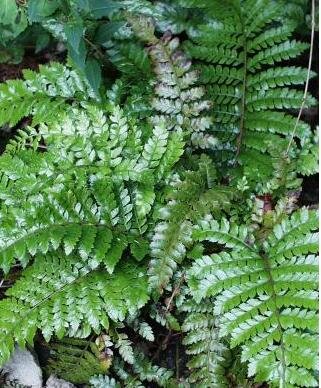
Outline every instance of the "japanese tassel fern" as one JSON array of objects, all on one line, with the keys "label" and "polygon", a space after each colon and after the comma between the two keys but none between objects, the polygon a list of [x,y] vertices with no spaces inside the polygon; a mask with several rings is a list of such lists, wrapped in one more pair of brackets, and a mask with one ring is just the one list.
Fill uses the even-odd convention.
[{"label": "japanese tassel fern", "polygon": [[229,338],[231,347],[242,346],[242,362],[248,362],[248,374],[258,381],[267,381],[274,387],[313,387],[318,386],[317,378],[318,360],[317,340],[318,320],[317,312],[318,308],[318,260],[316,254],[318,250],[318,219],[317,212],[302,208],[276,226],[264,243],[257,243],[249,233],[246,226],[230,224],[225,218],[219,223],[211,217],[206,217],[194,228],[193,237],[196,241],[213,243],[223,247],[220,253],[205,255],[195,261],[188,273],[188,282],[193,296],[199,304],[204,298],[215,297],[213,304],[214,313],[220,320],[220,336]]},{"label": "japanese tassel fern", "polygon": [[[120,10],[116,7],[107,24],[122,21],[124,41],[112,40],[105,53],[120,72],[120,76],[105,95],[94,92],[85,78],[69,65],[53,63],[39,68],[39,72],[25,71],[23,80],[10,80],[0,85],[0,125],[19,126],[21,118],[32,117],[31,127],[19,130],[0,158],[0,269],[5,277],[18,276],[0,302],[0,366],[9,358],[16,345],[25,346],[41,333],[55,353],[47,368],[59,376],[95,387],[189,386],[194,387],[228,387],[236,382],[230,376],[235,355],[240,355],[251,385],[253,380],[282,388],[317,386],[317,219],[317,211],[305,208],[294,211],[286,190],[300,187],[299,174],[308,175],[316,171],[316,139],[309,125],[300,121],[296,127],[295,111],[301,106],[304,95],[300,87],[313,72],[287,64],[287,60],[298,58],[309,46],[290,38],[296,26],[280,12],[284,0],[230,0],[224,1],[186,0],[157,2],[125,0]],[[175,372],[155,365],[150,343],[158,338],[158,322],[167,330],[165,341],[178,331],[188,359],[180,376],[178,360]],[[278,210],[266,210],[263,205],[258,214],[252,209],[262,193],[271,193]],[[74,362],[79,353],[83,361],[73,369],[66,367],[66,357]],[[179,38],[166,31],[169,24],[176,31],[185,31]],[[315,104],[315,99],[308,94],[304,107]],[[140,16],[134,8],[143,9]],[[291,4],[285,11],[291,13]]]},{"label": "japanese tassel fern", "polygon": [[[253,189],[263,192],[270,192],[271,188],[266,184],[273,176],[276,165],[280,159],[290,159],[297,173],[311,174],[316,172],[316,165],[302,171],[302,162],[297,162],[302,148],[310,148],[313,141],[311,131],[308,125],[301,121],[296,129],[295,136],[296,142],[292,143],[289,154],[284,157],[297,119],[290,114],[300,108],[304,96],[303,91],[292,87],[304,84],[307,78],[308,70],[300,67],[287,65],[285,61],[297,57],[308,48],[309,44],[290,39],[296,26],[291,19],[282,17],[282,3],[265,0],[227,0],[223,5],[220,1],[205,2],[193,2],[204,11],[205,24],[191,27],[189,31],[190,40],[185,43],[184,47],[194,60],[195,67],[200,73],[200,84],[206,85],[206,97],[213,102],[212,112],[214,123],[210,131],[218,140],[214,147],[214,154],[217,162],[232,165],[237,161],[242,168],[238,174],[236,170],[231,171],[232,176],[241,174],[246,175]],[[316,100],[309,93],[303,106],[307,107],[316,104]],[[311,70],[310,77],[315,75]]]}]

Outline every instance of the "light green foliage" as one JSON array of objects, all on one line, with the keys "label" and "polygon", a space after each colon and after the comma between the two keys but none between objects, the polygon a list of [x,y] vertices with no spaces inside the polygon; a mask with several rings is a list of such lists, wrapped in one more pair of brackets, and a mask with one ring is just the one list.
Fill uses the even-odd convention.
[{"label": "light green foliage", "polygon": [[102,374],[106,372],[106,367],[101,362],[99,358],[100,357],[100,353],[96,345],[89,340],[73,339],[65,339],[59,342],[54,342],[50,344],[50,357],[47,369],[49,374],[53,374],[70,382],[80,384],[88,383],[92,376],[102,373]]},{"label": "light green foliage", "polygon": [[[10,145],[0,161],[1,169],[1,177],[2,221],[0,226],[1,244],[1,256],[0,265],[6,272],[17,258],[25,265],[36,252],[44,253],[63,247],[66,257],[74,250],[93,267],[103,262],[109,272],[112,272],[128,242],[135,242],[135,237],[145,232],[147,228],[147,218],[155,198],[155,185],[160,183],[161,178],[169,172],[176,161],[177,147],[182,147],[182,142],[175,143],[176,139],[163,128],[155,127],[152,134],[144,144],[139,130],[134,124],[127,122],[120,109],[115,106],[108,120],[98,109],[87,106],[87,114],[76,109],[62,122],[53,124],[49,127],[42,125],[38,130],[28,129],[26,136],[22,136]],[[45,141],[47,152],[43,153],[35,152],[32,148],[41,147],[40,141]],[[171,154],[171,146],[174,150],[174,158]],[[162,174],[157,174],[161,165]],[[28,143],[36,138],[36,143]]]},{"label": "light green foliage", "polygon": [[[74,256],[66,258],[64,254],[56,252],[55,255],[37,256],[32,266],[25,270],[22,278],[8,291],[7,296],[0,304],[1,326],[0,330],[2,341],[0,345],[0,358],[2,362],[8,358],[16,340],[22,347],[27,342],[31,343],[37,329],[40,329],[46,340],[49,340],[54,333],[59,339],[65,336],[86,337],[94,330],[98,334],[102,328],[109,328],[109,320],[116,321],[123,321],[127,313],[133,313],[148,301],[147,286],[147,281],[144,267],[138,267],[132,262],[119,268],[112,276],[100,269],[87,266]],[[136,284],[129,289],[127,284]]]},{"label": "light green foliage", "polygon": [[52,63],[50,66],[44,66],[40,65],[38,73],[30,70],[24,70],[24,80],[10,80],[0,85],[0,126],[7,123],[11,126],[16,125],[23,117],[32,116],[34,124],[55,122],[59,116],[64,116],[71,108],[71,104],[67,102],[73,100],[80,102],[90,99],[95,100],[96,96],[86,80],[78,74],[75,70],[58,63]]},{"label": "light green foliage", "polygon": [[[206,86],[206,97],[214,102],[212,110],[214,124],[210,132],[219,140],[216,145],[216,161],[230,163],[236,157],[242,168],[242,172],[248,179],[254,189],[265,192],[271,192],[271,187],[266,187],[265,183],[274,175],[274,165],[286,150],[294,128],[296,119],[288,114],[279,110],[299,109],[303,100],[303,91],[291,88],[291,85],[303,85],[307,77],[307,70],[302,68],[282,65],[282,61],[297,57],[308,48],[308,44],[290,39],[295,26],[293,21],[282,17],[282,6],[270,1],[259,1],[247,0],[243,2],[230,0],[222,4],[216,0],[204,11],[211,16],[208,22],[191,31],[189,35],[191,40],[185,43],[186,51],[195,59],[196,67],[200,72],[200,83]],[[303,144],[311,139],[311,132],[308,125],[300,121],[295,134],[296,139]],[[289,153],[290,160],[296,161],[300,152],[294,142]],[[309,94],[304,105],[308,107],[317,101]],[[305,172],[310,174],[314,172],[306,160]]]},{"label": "light green foliage", "polygon": [[[117,275],[111,277],[100,268],[105,268],[110,275],[119,261],[126,246],[145,232],[148,226],[147,219],[155,198],[155,185],[162,183],[152,175],[162,163],[162,176],[170,171],[177,159],[170,157],[168,161],[163,159],[172,138],[164,128],[155,127],[152,134],[144,143],[139,130],[134,124],[127,121],[119,108],[113,107],[108,119],[97,108],[87,105],[87,113],[74,109],[64,121],[47,126],[43,125],[37,130],[29,128],[26,136],[19,137],[10,145],[0,160],[1,170],[1,268],[7,272],[18,259],[24,266],[35,257],[32,266],[25,271],[23,278],[8,291],[8,298],[2,302],[1,312],[3,316],[1,329],[7,338],[1,345],[1,358],[6,359],[12,349],[14,339],[20,342],[31,341],[38,327],[48,339],[54,333],[61,337],[65,335],[88,336],[92,328],[98,333],[101,326],[108,327],[108,316],[113,320],[123,320],[128,311],[133,312],[147,302],[146,278],[131,263],[131,273],[121,266]],[[135,281],[135,287],[127,290],[122,287]],[[45,144],[46,152],[36,152],[40,145]],[[29,140],[33,138],[37,139],[30,148]],[[115,285],[103,286],[115,280]],[[65,310],[67,306],[73,306],[71,310]]]},{"label": "light green foliage", "polygon": [[317,266],[318,236],[315,232],[318,227],[317,213],[303,208],[274,227],[272,233],[261,245],[257,245],[244,226],[230,225],[224,218],[220,223],[209,217],[205,218],[194,231],[193,236],[197,241],[208,241],[226,247],[219,253],[205,256],[196,260],[188,274],[192,293],[197,300],[215,296],[213,305],[214,313],[220,317],[220,336],[230,336],[231,347],[242,345],[242,361],[248,361],[248,370],[249,376],[255,375],[256,381],[269,381],[272,386],[317,386],[315,371],[318,367],[317,362],[317,330],[318,324],[317,313],[318,305],[317,301],[318,271]]}]

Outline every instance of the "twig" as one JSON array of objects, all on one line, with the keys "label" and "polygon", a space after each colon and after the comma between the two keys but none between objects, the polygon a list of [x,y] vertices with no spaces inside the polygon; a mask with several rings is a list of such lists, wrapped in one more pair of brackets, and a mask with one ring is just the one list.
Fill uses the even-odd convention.
[{"label": "twig", "polygon": [[166,308],[165,313],[169,312],[170,308],[171,310],[173,300],[177,294],[178,294],[182,284],[185,279],[185,273],[183,273],[178,283],[174,289],[171,296],[166,304]]},{"label": "twig", "polygon": [[296,121],[287,149],[285,155],[286,156],[288,155],[291,145],[294,139],[295,135],[304,107],[307,97],[309,82],[312,64],[313,50],[314,39],[315,23],[315,0],[312,0],[311,19],[311,36],[310,45],[309,60],[307,78],[306,80],[304,93],[302,102]]}]

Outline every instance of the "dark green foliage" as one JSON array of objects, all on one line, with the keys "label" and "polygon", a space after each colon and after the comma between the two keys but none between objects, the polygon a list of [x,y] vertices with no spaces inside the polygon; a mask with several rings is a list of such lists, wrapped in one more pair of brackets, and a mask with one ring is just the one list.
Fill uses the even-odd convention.
[{"label": "dark green foliage", "polygon": [[[295,26],[292,21],[280,17],[280,8],[273,2],[248,0],[243,2],[231,0],[222,6],[217,2],[211,2],[210,9],[206,11],[211,16],[208,22],[190,33],[191,40],[186,43],[187,52],[195,59],[196,67],[200,72],[200,83],[207,86],[207,98],[213,101],[213,112],[214,124],[211,129],[218,141],[214,148],[217,162],[231,163],[236,158],[243,169],[238,173],[244,174],[253,188],[261,192],[272,192],[267,183],[273,175],[274,165],[286,151],[294,128],[296,119],[288,114],[284,114],[281,110],[299,109],[303,99],[303,91],[290,88],[287,86],[305,84],[308,70],[296,67],[282,65],[282,61],[297,57],[308,48],[308,44],[290,39]],[[303,144],[311,139],[311,133],[307,125],[300,122],[294,135]],[[300,152],[297,146],[293,142],[289,156],[291,160],[296,161]],[[309,95],[305,102],[306,108],[316,103],[315,99]],[[314,168],[306,168],[305,173],[314,174]]]},{"label": "dark green foliage", "polygon": [[94,375],[106,372],[106,368],[99,358],[100,358],[100,353],[96,344],[88,340],[74,339],[65,339],[60,342],[54,342],[50,344],[50,357],[47,369],[49,374],[53,374],[57,376],[73,383],[83,384],[88,382]]}]

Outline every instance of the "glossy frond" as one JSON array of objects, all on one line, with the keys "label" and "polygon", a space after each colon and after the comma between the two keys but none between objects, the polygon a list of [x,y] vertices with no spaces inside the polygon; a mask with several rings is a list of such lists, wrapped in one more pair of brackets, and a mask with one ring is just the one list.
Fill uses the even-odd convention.
[{"label": "glossy frond", "polygon": [[204,219],[194,231],[193,236],[196,240],[219,244],[226,248],[220,253],[205,256],[196,260],[189,272],[189,284],[195,298],[199,301],[204,298],[215,297],[213,305],[215,314],[220,316],[220,336],[230,336],[231,347],[242,345],[242,360],[249,363],[248,376],[256,376],[257,381],[269,381],[272,386],[317,386],[315,371],[317,367],[317,334],[318,320],[317,316],[318,304],[317,299],[318,271],[316,254],[318,250],[318,220],[317,213],[304,208],[275,226],[272,232],[262,245],[254,243],[253,238],[244,226],[231,225],[226,219],[219,223],[209,217]]},{"label": "glossy frond", "polygon": [[87,337],[93,330],[99,333],[102,327],[108,329],[109,320],[118,321],[123,321],[127,313],[133,313],[144,305],[148,299],[146,279],[143,268],[136,267],[133,263],[123,266],[111,276],[99,268],[93,269],[80,262],[77,256],[70,256],[66,258],[63,253],[57,252],[53,255],[37,255],[32,265],[25,270],[22,277],[7,291],[7,298],[0,302],[1,325],[0,329],[2,341],[0,347],[1,363],[8,358],[16,341],[23,347],[27,342],[31,343],[36,332],[39,328],[47,341],[55,334],[59,338],[66,336]]},{"label": "glossy frond", "polygon": [[[303,92],[290,87],[305,84],[307,76],[307,70],[299,67],[283,65],[284,61],[297,57],[310,46],[305,43],[290,39],[295,27],[293,22],[281,17],[283,10],[281,5],[268,0],[256,1],[248,0],[244,1],[230,0],[223,5],[216,1],[204,8],[204,14],[209,15],[208,22],[189,31],[189,38],[184,47],[195,61],[195,67],[200,73],[199,84],[207,89],[205,95],[212,103],[213,124],[207,131],[218,140],[214,146],[217,162],[226,166],[237,160],[241,168],[235,170],[234,175],[238,178],[245,174],[251,187],[259,192],[263,191],[263,182],[273,177],[275,155],[284,155],[297,120],[286,113],[285,120],[281,120],[282,111],[293,111],[299,109],[303,101]],[[291,146],[290,158],[296,165],[303,142],[299,134],[301,130],[295,133],[296,143]],[[311,130],[300,121],[298,127],[305,128],[304,138],[312,138]],[[317,104],[315,100],[309,93],[305,101],[305,107]],[[258,176],[256,167],[259,162],[264,167]],[[308,157],[300,162],[309,164]],[[268,132],[274,131],[275,135],[271,136]],[[316,74],[310,72],[311,78]]]},{"label": "glossy frond", "polygon": [[96,96],[85,79],[74,70],[59,63],[53,63],[47,66],[43,65],[39,65],[39,72],[35,72],[27,69],[23,71],[24,80],[9,80],[4,83],[0,84],[0,126],[7,123],[11,127],[15,125],[24,117],[32,116],[34,124],[53,122],[57,120],[57,117],[65,115],[66,111],[71,108],[70,100],[86,101],[89,98],[95,100]]},{"label": "glossy frond", "polygon": [[225,369],[228,363],[229,353],[228,347],[222,341],[219,336],[219,331],[220,327],[219,318],[213,315],[213,301],[206,299],[200,304],[195,303],[192,299],[185,302],[179,309],[187,314],[182,326],[182,330],[185,334],[183,343],[187,348],[186,352],[190,358],[187,365],[191,372],[188,381],[198,387],[228,387],[229,384],[225,375],[226,373]]},{"label": "glossy frond", "polygon": [[[79,256],[93,266],[103,262],[109,272],[112,272],[128,243],[147,230],[147,219],[155,198],[155,186],[167,175],[182,153],[183,142],[163,127],[156,127],[144,144],[141,138],[141,132],[123,116],[120,108],[114,108],[108,120],[98,109],[91,109],[88,105],[88,115],[76,110],[63,123],[56,123],[49,127],[42,126],[37,130],[30,129],[25,136],[21,136],[7,147],[7,152],[0,158],[1,174],[1,194],[0,253],[0,267],[7,272],[17,259],[25,266],[36,252],[44,253],[63,247],[67,256],[73,252],[78,252]],[[40,141],[45,144],[46,152],[36,152],[31,148],[41,147]],[[33,137],[39,141],[30,148],[29,141]],[[156,180],[153,176],[156,169]]]}]

